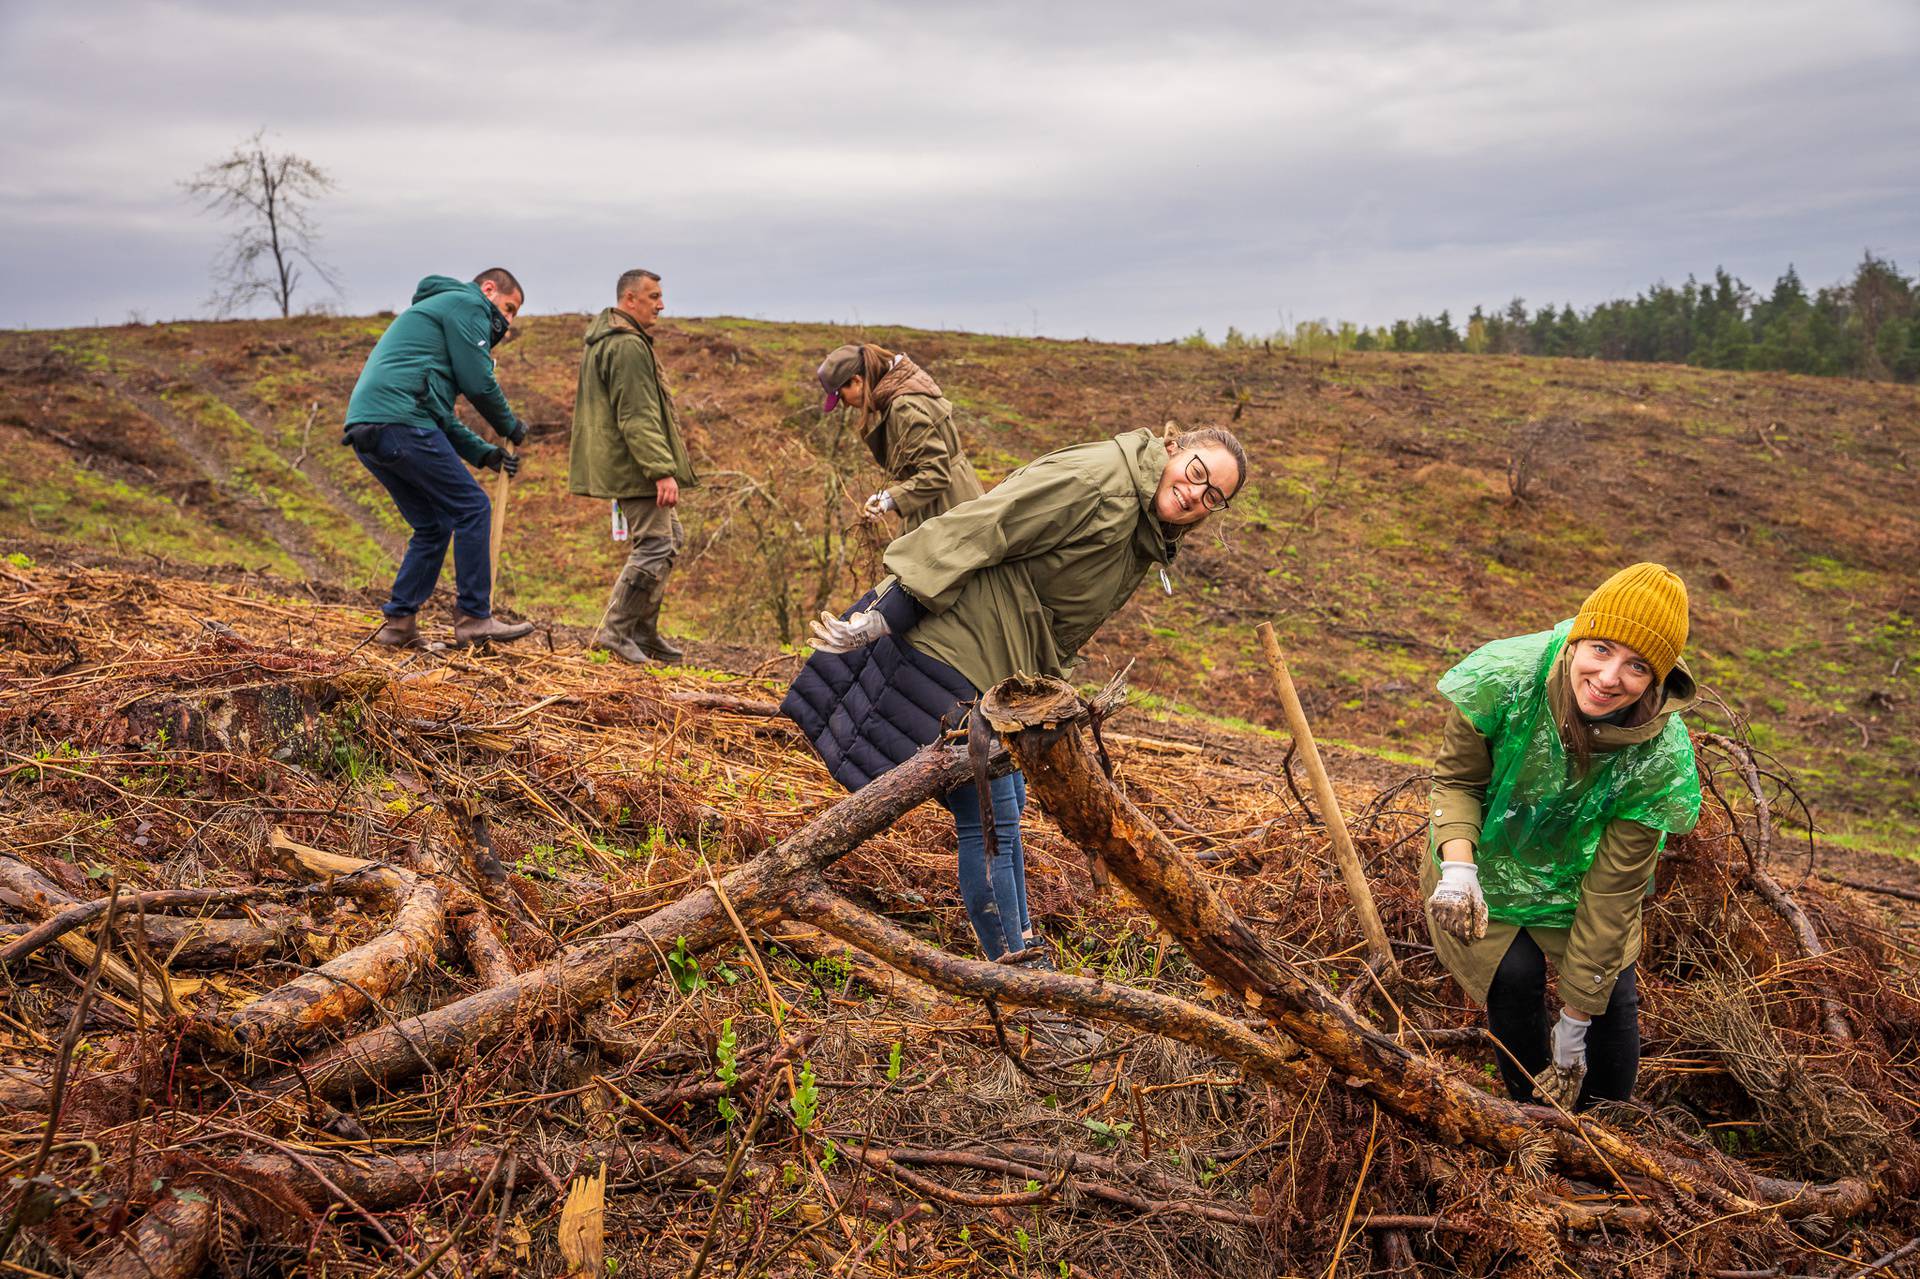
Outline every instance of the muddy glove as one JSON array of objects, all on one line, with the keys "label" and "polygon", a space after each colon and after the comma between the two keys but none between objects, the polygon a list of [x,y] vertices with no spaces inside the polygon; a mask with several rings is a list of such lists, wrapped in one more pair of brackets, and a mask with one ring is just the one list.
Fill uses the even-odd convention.
[{"label": "muddy glove", "polygon": [[1575,1107],[1587,1069],[1586,1039],[1591,1021],[1575,1019],[1564,1008],[1551,1034],[1552,1060],[1532,1081],[1546,1103],[1570,1111]]},{"label": "muddy glove", "polygon": [[480,464],[485,468],[503,472],[509,476],[517,475],[521,462],[519,457],[496,445]]},{"label": "muddy glove", "polygon": [[878,520],[884,513],[896,509],[895,502],[889,490],[881,490],[868,498],[862,508],[863,516],[869,520]]},{"label": "muddy glove", "polygon": [[884,617],[877,610],[867,610],[853,614],[844,620],[825,612],[811,626],[813,646],[816,650],[833,653],[845,653],[869,644],[891,632]]},{"label": "muddy glove", "polygon": [[1442,862],[1439,882],[1427,903],[1436,926],[1462,941],[1474,941],[1485,937],[1488,926],[1488,909],[1478,881],[1477,865],[1469,862]]}]

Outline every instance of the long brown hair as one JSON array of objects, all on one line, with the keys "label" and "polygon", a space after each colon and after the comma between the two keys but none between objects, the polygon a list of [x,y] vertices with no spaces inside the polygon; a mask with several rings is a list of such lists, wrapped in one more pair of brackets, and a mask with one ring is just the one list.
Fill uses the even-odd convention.
[{"label": "long brown hair", "polygon": [[867,432],[875,415],[882,408],[876,402],[875,390],[879,382],[891,368],[897,357],[895,353],[874,343],[862,343],[860,347],[862,361],[863,399],[859,432],[863,435]]},{"label": "long brown hair", "polygon": [[[1561,663],[1561,678],[1567,682],[1567,714],[1557,726],[1572,777],[1584,777],[1590,770],[1597,743],[1593,722],[1581,714],[1571,688],[1571,670],[1569,661]],[[1657,713],[1665,698],[1664,680],[1652,680],[1637,701],[1631,705],[1621,723],[1627,728],[1647,723]]]}]

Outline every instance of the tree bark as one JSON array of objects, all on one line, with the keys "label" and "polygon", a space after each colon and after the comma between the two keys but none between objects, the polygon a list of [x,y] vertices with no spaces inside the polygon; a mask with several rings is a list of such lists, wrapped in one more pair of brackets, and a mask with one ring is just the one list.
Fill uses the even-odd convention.
[{"label": "tree bark", "polygon": [[[372,1029],[314,1057],[301,1072],[315,1092],[336,1102],[366,1084],[391,1084],[484,1050],[532,1017],[564,1016],[611,993],[617,985],[656,970],[664,953],[682,936],[691,950],[705,949],[736,935],[713,888],[703,888],[620,930],[569,949],[549,963],[508,982],[390,1026]],[[749,925],[773,918],[800,875],[829,865],[927,800],[951,790],[972,775],[965,751],[936,744],[827,810],[778,845],[729,874],[719,883],[736,910]],[[267,1082],[268,1091],[283,1093],[301,1089],[300,1078],[288,1074]],[[1011,766],[1005,754],[996,750],[993,766],[1002,773]]]},{"label": "tree bark", "polygon": [[[1752,1211],[1761,1205],[1720,1185],[1708,1166],[1680,1156],[1664,1156],[1592,1119],[1542,1124],[1519,1105],[1478,1091],[1369,1026],[1292,965],[1270,953],[1212,890],[1200,873],[1105,776],[1079,730],[1080,704],[1071,687],[1058,680],[1016,678],[999,684],[982,699],[981,710],[1003,734],[1032,791],[1067,836],[1104,861],[1109,870],[1180,943],[1197,966],[1241,996],[1251,1008],[1396,1114],[1420,1124],[1444,1140],[1507,1154],[1546,1138],[1562,1165],[1585,1176],[1616,1179],[1625,1173],[1640,1173],[1727,1211]],[[1851,1206],[1854,1213],[1875,1201],[1876,1187],[1857,1179],[1818,1186],[1759,1180],[1758,1196],[1783,1215],[1797,1217]]]}]

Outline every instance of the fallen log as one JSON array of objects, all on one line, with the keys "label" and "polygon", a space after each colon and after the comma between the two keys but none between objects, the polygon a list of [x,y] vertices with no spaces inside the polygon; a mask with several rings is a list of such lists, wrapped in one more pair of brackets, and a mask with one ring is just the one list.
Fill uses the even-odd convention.
[{"label": "fallen log", "polygon": [[1753,1212],[1768,1208],[1786,1217],[1856,1215],[1884,1194],[1904,1194],[1911,1172],[1889,1170],[1885,1184],[1853,1179],[1821,1185],[1754,1178],[1751,1191],[1727,1189],[1706,1159],[1662,1154],[1596,1120],[1567,1117],[1559,1125],[1542,1124],[1516,1103],[1483,1093],[1371,1027],[1294,966],[1272,954],[1215,894],[1198,870],[1105,775],[1079,728],[1086,711],[1072,687],[1059,680],[1016,677],[995,686],[981,701],[980,710],[1003,737],[1033,792],[1064,833],[1105,865],[1186,950],[1192,962],[1241,997],[1251,1008],[1395,1114],[1428,1128],[1445,1141],[1470,1143],[1505,1155],[1546,1143],[1562,1166],[1586,1176],[1622,1181],[1622,1174],[1637,1173],[1724,1211]]},{"label": "fallen log", "polygon": [[127,928],[142,931],[155,959],[170,969],[244,968],[256,965],[270,957],[284,954],[293,948],[299,921],[289,917],[276,918],[263,923],[247,919],[196,917],[147,916]]},{"label": "fallen log", "polygon": [[135,1223],[125,1240],[104,1259],[86,1270],[87,1279],[195,1279],[206,1266],[220,1209],[202,1192],[171,1193],[152,1207]]},{"label": "fallen log", "polygon": [[788,908],[796,916],[949,994],[1001,1001],[1011,1006],[1043,1008],[1079,1017],[1113,1021],[1202,1047],[1266,1079],[1292,1087],[1305,1083],[1309,1063],[1300,1051],[1278,1038],[1256,1034],[1238,1022],[1177,998],[1099,979],[963,957],[933,946],[873,912],[867,911],[823,883],[815,882],[796,891]]},{"label": "fallen log", "polygon": [[[88,1279],[188,1279],[203,1272],[210,1257],[220,1207],[210,1195],[191,1188],[198,1183],[216,1190],[221,1179],[238,1173],[277,1185],[319,1213],[349,1198],[357,1209],[380,1212],[448,1193],[481,1191],[494,1182],[503,1160],[522,1156],[513,1147],[472,1145],[400,1155],[339,1154],[309,1149],[296,1158],[286,1153],[264,1152],[223,1159],[205,1174],[189,1174],[176,1181],[175,1192],[159,1202],[135,1223],[115,1250],[87,1271]],[[588,1143],[566,1149],[565,1171],[605,1165],[610,1179],[628,1184],[662,1183],[706,1190],[722,1180],[725,1160],[654,1142]],[[868,1184],[835,1186],[842,1209],[881,1221],[898,1220],[912,1207],[874,1191]],[[777,1184],[778,1169],[749,1161],[742,1172],[751,1185]],[[552,1149],[527,1151],[557,1164]]]},{"label": "fallen log", "polygon": [[445,895],[439,884],[427,877],[387,868],[404,885],[402,901],[390,925],[372,939],[281,985],[229,1015],[215,1020],[212,1024],[241,1051],[264,1055],[309,1040],[324,1030],[345,1023],[410,984],[423,969],[431,965],[446,926]]},{"label": "fallen log", "polygon": [[[264,886],[238,888],[167,890],[121,895],[119,910],[129,914],[223,905],[287,896],[287,890]],[[112,899],[101,898],[64,908],[0,949],[0,964],[10,964],[25,958],[66,933],[89,924],[106,913]],[[159,919],[149,917],[146,922],[150,932]]]},{"label": "fallen log", "polygon": [[[715,890],[704,887],[622,929],[568,949],[549,963],[508,982],[386,1027],[374,1028],[313,1057],[299,1074],[278,1075],[264,1085],[276,1095],[308,1086],[335,1102],[363,1086],[394,1083],[486,1049],[532,1017],[560,1017],[609,995],[619,984],[659,970],[662,955],[682,936],[691,950],[705,949],[736,935]],[[834,806],[765,853],[728,874],[719,884],[736,911],[750,924],[771,920],[801,874],[828,866],[920,804],[952,789],[971,777],[971,767],[963,750],[935,744]],[[996,750],[992,766],[1001,773],[1012,766],[1004,752]]]}]

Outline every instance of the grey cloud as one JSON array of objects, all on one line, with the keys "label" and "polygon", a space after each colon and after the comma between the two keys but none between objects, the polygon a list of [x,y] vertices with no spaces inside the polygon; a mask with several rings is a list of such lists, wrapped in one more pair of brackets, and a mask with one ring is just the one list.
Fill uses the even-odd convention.
[{"label": "grey cloud", "polygon": [[529,283],[533,311],[597,307],[611,273],[638,260],[668,272],[676,311],[936,324],[1136,339],[1324,316],[1372,322],[1511,297],[1587,303],[1721,263],[1763,285],[1792,259],[1812,283],[1838,277],[1866,247],[1912,257],[1920,208],[1920,11],[1897,0],[1820,5],[1626,4],[1567,11],[1533,5],[867,4],[578,6],[488,2],[451,9],[355,2],[312,9],[103,3],[82,13],[11,9],[0,64],[0,102],[18,124],[0,142],[0,215],[17,268],[0,323],[63,323],[192,312],[219,232],[179,199],[174,182],[262,123],[342,181],[320,218],[352,310],[395,304],[420,274],[507,260]]}]

